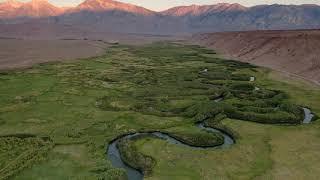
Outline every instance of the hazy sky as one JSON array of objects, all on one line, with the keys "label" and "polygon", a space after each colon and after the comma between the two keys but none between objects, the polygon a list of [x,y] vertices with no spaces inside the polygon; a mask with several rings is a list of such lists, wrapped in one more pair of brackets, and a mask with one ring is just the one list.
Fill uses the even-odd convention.
[{"label": "hazy sky", "polygon": [[[154,10],[164,10],[174,6],[184,5],[197,4],[214,4],[222,2],[231,3],[239,3],[246,6],[251,6],[259,4],[276,4],[274,3],[281,4],[319,4],[320,6],[320,0],[120,0],[118,1],[126,2],[138,5]],[[74,6],[84,1],[85,0],[48,0],[52,3],[58,6]],[[19,0],[22,1],[31,1],[29,0]],[[4,1],[6,0],[0,0],[0,2]]]}]

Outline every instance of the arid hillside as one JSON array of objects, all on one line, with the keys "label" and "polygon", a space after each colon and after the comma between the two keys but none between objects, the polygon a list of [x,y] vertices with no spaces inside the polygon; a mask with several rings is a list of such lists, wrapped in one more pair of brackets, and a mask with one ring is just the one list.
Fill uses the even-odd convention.
[{"label": "arid hillside", "polygon": [[213,48],[225,55],[231,57],[247,62],[281,71],[300,76],[316,83],[320,85],[320,30],[312,30],[308,31],[302,30],[297,31],[262,31],[240,32],[229,32],[205,34],[197,34],[192,37],[192,41],[208,47]]}]

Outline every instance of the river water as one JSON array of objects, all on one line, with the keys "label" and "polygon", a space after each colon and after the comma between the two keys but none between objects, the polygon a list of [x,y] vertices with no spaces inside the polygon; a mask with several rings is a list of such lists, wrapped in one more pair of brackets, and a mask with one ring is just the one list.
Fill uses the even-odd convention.
[{"label": "river water", "polygon": [[234,144],[235,142],[232,137],[225,133],[217,129],[206,127],[205,128],[204,123],[200,123],[196,126],[207,131],[215,133],[220,133],[224,138],[224,142],[222,145],[211,147],[201,147],[191,146],[180,141],[176,139],[165,133],[160,132],[140,133],[136,133],[129,135],[121,137],[113,141],[108,147],[107,155],[109,159],[114,167],[121,168],[125,169],[128,177],[128,180],[142,180],[143,178],[143,173],[131,167],[122,161],[120,154],[120,153],[117,147],[117,143],[122,139],[130,139],[140,135],[147,134],[149,134],[157,137],[167,141],[168,142],[175,145],[184,146],[188,148],[198,149],[219,148],[227,148]]},{"label": "river water", "polygon": [[304,112],[304,118],[303,122],[304,124],[308,124],[311,123],[312,120],[314,116],[314,114],[312,114],[311,110],[307,108],[303,108]]}]

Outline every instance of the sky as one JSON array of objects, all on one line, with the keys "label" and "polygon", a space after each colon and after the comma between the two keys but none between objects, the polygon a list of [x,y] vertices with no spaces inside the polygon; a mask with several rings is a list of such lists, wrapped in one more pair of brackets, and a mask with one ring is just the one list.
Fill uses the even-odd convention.
[{"label": "sky", "polygon": [[[260,4],[316,4],[320,5],[320,0],[118,0],[120,1],[137,5],[153,10],[158,11],[164,10],[175,6],[186,5],[197,4],[201,5],[208,4],[214,4],[223,2],[228,3],[238,3],[247,6],[252,6]],[[75,6],[79,4],[85,0],[50,0],[48,1],[57,6]],[[25,2],[31,0],[19,0]],[[6,0],[0,0],[0,2],[4,1]]]}]

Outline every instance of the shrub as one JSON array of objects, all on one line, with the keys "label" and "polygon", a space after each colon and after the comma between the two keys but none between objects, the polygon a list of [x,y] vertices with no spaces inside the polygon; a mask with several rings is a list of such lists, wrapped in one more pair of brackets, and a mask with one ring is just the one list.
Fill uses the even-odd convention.
[{"label": "shrub", "polygon": [[186,109],[186,110],[184,113],[185,116],[194,118],[194,121],[199,122],[209,118],[213,117],[217,114],[218,114],[224,110],[224,106],[223,108],[222,105],[218,103],[210,101],[203,101],[205,102],[200,102],[193,105]]},{"label": "shrub", "polygon": [[255,88],[256,87],[252,84],[246,83],[242,83],[239,82],[231,84],[230,89],[238,91],[253,91]]},{"label": "shrub", "polygon": [[301,119],[297,117],[293,114],[285,112],[280,111],[276,113],[261,114],[253,112],[245,112],[239,111],[235,111],[231,113],[228,113],[228,117],[235,119],[250,121],[261,123],[272,124],[299,124],[301,121]]},{"label": "shrub", "polygon": [[249,81],[252,76],[247,74],[232,74],[231,76],[231,80],[238,81]]},{"label": "shrub", "polygon": [[277,110],[275,108],[271,108],[267,107],[264,108],[252,106],[247,106],[239,108],[240,111],[247,112],[245,111],[250,112],[260,113],[262,114],[269,113],[273,113]]},{"label": "shrub", "polygon": [[35,137],[34,135],[26,134],[17,134],[11,136],[7,135],[0,138],[0,152],[2,157],[6,157],[0,162],[0,177],[3,179],[7,179],[23,169],[31,166],[35,163],[44,160],[47,156],[48,151],[54,147],[52,141],[47,141],[41,138]]},{"label": "shrub", "polygon": [[200,75],[198,76],[211,80],[225,80],[230,79],[230,74],[226,71],[212,71],[214,72],[208,71],[210,72],[204,72],[200,73]]},{"label": "shrub", "polygon": [[169,133],[170,136],[188,145],[196,147],[212,147],[222,145],[224,142],[224,137],[219,133],[215,133],[203,131],[199,133],[191,132],[181,132]]},{"label": "shrub", "polygon": [[140,170],[146,176],[148,176],[152,174],[152,170],[155,165],[156,165],[156,161],[150,156],[145,155],[137,150],[137,148],[134,144],[133,140],[127,139],[121,139],[117,145],[117,149],[118,147],[121,157],[121,158],[125,163],[129,165],[135,169]]}]

